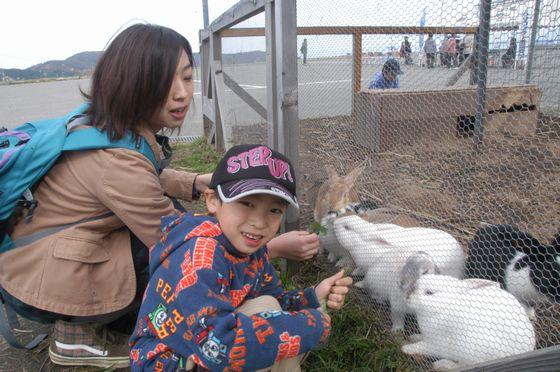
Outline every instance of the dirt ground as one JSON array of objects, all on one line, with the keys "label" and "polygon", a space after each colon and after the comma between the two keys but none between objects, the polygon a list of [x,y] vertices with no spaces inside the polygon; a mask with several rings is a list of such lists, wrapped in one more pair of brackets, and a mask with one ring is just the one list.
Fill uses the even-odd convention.
[{"label": "dirt ground", "polygon": [[[301,216],[301,227],[306,228],[313,219],[312,207],[319,187],[326,178],[325,165],[332,164],[342,175],[359,165],[366,165],[357,185],[361,198],[374,200],[381,206],[390,207],[421,220],[427,226],[442,229],[456,237],[465,247],[478,228],[488,223],[512,223],[529,232],[543,242],[548,242],[560,229],[560,119],[541,116],[536,134],[518,135],[506,132],[488,131],[485,135],[482,147],[476,152],[473,137],[452,136],[439,141],[430,136],[403,140],[402,144],[380,154],[357,144],[353,136],[353,119],[349,117],[336,117],[300,121],[300,165],[303,188]],[[48,346],[46,342],[33,352],[25,352],[12,349],[0,337],[0,371],[94,371],[92,368],[66,368],[53,365],[48,359]],[[539,348],[560,344],[560,308],[554,305],[542,305],[537,308],[536,328]],[[266,143],[265,125],[237,128],[234,132],[238,142]],[[25,321],[22,328],[36,330],[46,327]]]},{"label": "dirt ground", "polygon": [[[325,165],[330,164],[343,176],[358,165],[366,165],[357,183],[358,192],[362,200],[373,200],[383,207],[389,207],[420,220],[424,226],[445,230],[456,238],[463,246],[467,254],[467,245],[477,229],[487,224],[505,223],[514,224],[533,235],[546,245],[560,230],[560,118],[539,115],[536,132],[528,134],[524,131],[508,131],[502,127],[486,128],[482,146],[476,151],[474,136],[455,135],[444,138],[428,133],[423,137],[410,138],[404,133],[400,134],[402,143],[380,154],[358,144],[354,137],[354,120],[349,116],[304,120],[300,121],[300,168],[303,187],[300,215],[302,228],[306,228],[313,220],[313,206],[319,187],[326,179]],[[539,348],[560,344],[560,305],[542,304],[536,308],[537,318],[535,325]],[[264,126],[254,126],[235,130],[237,141],[266,143]],[[386,309],[374,304],[385,315]]]}]

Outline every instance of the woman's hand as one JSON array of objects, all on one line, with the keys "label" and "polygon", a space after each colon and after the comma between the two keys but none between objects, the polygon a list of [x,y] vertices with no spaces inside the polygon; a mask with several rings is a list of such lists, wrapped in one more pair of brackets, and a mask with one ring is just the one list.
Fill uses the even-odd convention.
[{"label": "woman's hand", "polygon": [[296,231],[298,230],[285,233],[272,239],[267,245],[270,257],[275,258],[279,257],[298,261],[302,261],[310,259],[318,253],[319,247],[319,242],[317,234],[304,231]]},{"label": "woman's hand", "polygon": [[331,309],[338,310],[343,306],[346,294],[349,292],[349,287],[352,283],[352,278],[348,276],[344,277],[344,270],[343,270],[319,283],[315,289],[316,296],[320,303],[326,302],[327,307]]},{"label": "woman's hand", "polygon": [[195,181],[194,186],[197,191],[201,193],[202,193],[209,187],[212,176],[212,173],[208,173],[206,174],[201,174],[197,175]]}]

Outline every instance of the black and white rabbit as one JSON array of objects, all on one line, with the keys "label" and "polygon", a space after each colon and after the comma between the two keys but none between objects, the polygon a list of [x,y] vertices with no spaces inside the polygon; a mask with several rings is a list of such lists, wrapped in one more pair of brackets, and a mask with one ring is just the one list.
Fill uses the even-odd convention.
[{"label": "black and white rabbit", "polygon": [[492,225],[479,229],[469,244],[469,249],[465,275],[470,278],[476,277],[499,282],[508,291],[518,298],[524,306],[530,319],[535,319],[534,309],[531,305],[548,299],[555,302],[560,302],[560,234],[557,235],[550,245],[543,245],[536,238],[512,225]]}]

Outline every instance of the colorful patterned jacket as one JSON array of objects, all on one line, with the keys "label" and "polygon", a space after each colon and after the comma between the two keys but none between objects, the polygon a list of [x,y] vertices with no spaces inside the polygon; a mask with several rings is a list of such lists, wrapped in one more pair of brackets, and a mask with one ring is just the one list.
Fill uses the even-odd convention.
[{"label": "colorful patterned jacket", "polygon": [[[309,351],[328,338],[330,327],[328,322],[316,308],[320,306],[313,289],[285,291],[271,263],[265,246],[250,256],[241,256],[223,234],[215,218],[206,216],[195,217],[189,214],[182,214],[177,216],[162,218],[164,236],[161,241],[152,248],[150,254],[150,269],[151,279],[145,293],[135,330],[130,340],[132,370],[173,371],[190,357],[196,363],[211,370],[256,370],[268,367],[280,359],[290,358]],[[263,312],[251,316],[235,313],[235,309],[246,300],[264,295],[270,295],[278,298],[283,310]]]}]

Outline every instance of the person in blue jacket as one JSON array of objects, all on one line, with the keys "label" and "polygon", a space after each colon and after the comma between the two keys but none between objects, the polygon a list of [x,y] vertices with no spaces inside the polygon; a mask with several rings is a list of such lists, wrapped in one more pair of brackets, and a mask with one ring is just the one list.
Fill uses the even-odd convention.
[{"label": "person in blue jacket", "polygon": [[403,74],[401,69],[400,64],[396,59],[391,58],[384,62],[381,73],[378,71],[374,76],[367,89],[391,89],[400,87],[399,80],[399,75]]},{"label": "person in blue jacket", "polygon": [[342,271],[311,288],[286,291],[271,264],[266,245],[276,235],[287,207],[298,208],[294,168],[285,156],[263,145],[240,145],[231,148],[220,161],[212,177],[210,188],[204,192],[209,216],[197,216],[185,213],[162,218],[163,237],[150,251],[150,281],[146,290],[135,328],[130,340],[132,370],[168,371],[193,370],[199,367],[211,370],[243,370],[252,371],[267,368],[298,371],[301,356],[327,340],[330,332],[330,317],[321,309],[321,303],[333,309],[341,308],[352,279]]}]

